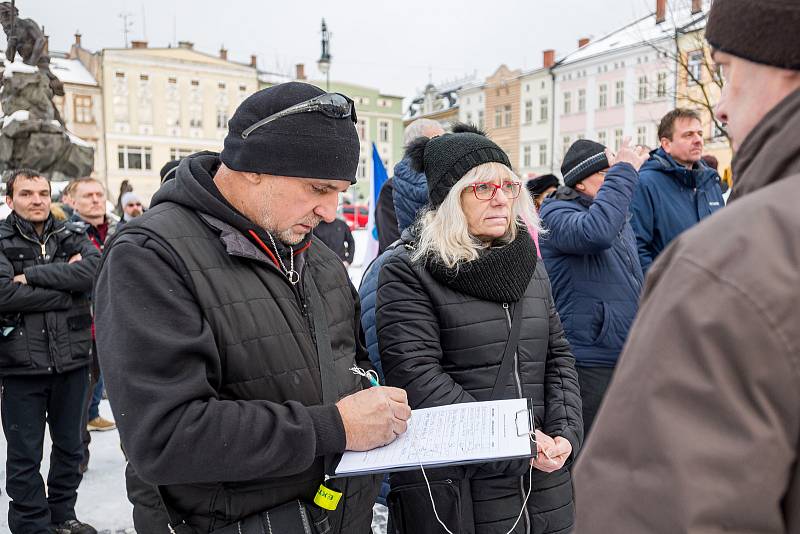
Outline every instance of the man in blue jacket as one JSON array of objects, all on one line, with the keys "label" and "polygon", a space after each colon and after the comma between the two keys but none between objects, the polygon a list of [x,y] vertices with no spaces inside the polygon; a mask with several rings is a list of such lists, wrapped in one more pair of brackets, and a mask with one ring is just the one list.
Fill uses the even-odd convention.
[{"label": "man in blue jacket", "polygon": [[724,206],[719,174],[702,161],[704,143],[702,123],[698,114],[693,110],[677,108],[662,118],[658,132],[661,146],[651,153],[651,158],[641,167],[640,182],[631,205],[632,225],[636,235],[639,257],[645,275],[655,259],[675,237]]},{"label": "man in blue jacket", "polygon": [[629,208],[638,180],[638,169],[648,157],[641,147],[630,148],[627,139],[615,157],[604,145],[588,140],[578,140],[567,151],[561,168],[565,185],[545,199],[539,215],[547,232],[540,241],[541,253],[549,274],[557,308],[575,356],[580,385],[585,433],[590,429],[637,311],[643,276],[637,257],[635,237],[628,221]]}]

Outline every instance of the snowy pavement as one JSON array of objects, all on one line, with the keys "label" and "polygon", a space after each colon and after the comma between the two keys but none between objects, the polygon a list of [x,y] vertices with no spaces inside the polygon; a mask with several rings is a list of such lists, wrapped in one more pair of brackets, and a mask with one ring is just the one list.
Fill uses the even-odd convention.
[{"label": "snowy pavement", "polygon": [[[115,430],[106,432],[93,432],[92,436],[90,465],[79,488],[76,512],[79,519],[94,526],[101,534],[133,534],[132,507],[126,497],[124,472],[125,462],[120,446],[118,432]],[[363,259],[366,251],[367,233],[362,230],[353,233],[356,244],[356,259],[349,271],[354,284],[358,288],[364,269],[370,262]],[[6,444],[4,435],[0,432],[0,475],[3,493],[0,497],[0,533],[9,532],[8,521],[8,509],[9,501],[5,491],[5,470]],[[48,471],[51,442],[47,434],[41,472],[45,481]],[[108,419],[114,419],[107,400],[103,400],[100,407],[102,416]]]},{"label": "snowy pavement", "polygon": [[[89,467],[79,488],[76,512],[78,519],[92,525],[102,534],[133,534],[132,507],[126,497],[124,472],[125,462],[119,443],[117,430],[104,432],[92,432],[92,442],[90,446],[91,458]],[[0,498],[0,532],[4,533],[9,532],[8,521],[8,510],[9,500],[5,492],[5,463],[7,446],[4,435],[0,431],[0,478],[2,482],[3,494]],[[45,481],[47,476],[51,446],[50,436],[46,434],[41,473]],[[107,400],[103,400],[100,407],[101,415],[108,419],[113,419]]]}]

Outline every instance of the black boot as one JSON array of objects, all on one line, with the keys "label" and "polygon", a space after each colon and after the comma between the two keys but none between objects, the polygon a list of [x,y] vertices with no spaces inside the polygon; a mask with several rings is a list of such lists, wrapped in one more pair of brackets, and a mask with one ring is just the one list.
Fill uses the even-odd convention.
[{"label": "black boot", "polygon": [[70,519],[53,527],[56,534],[97,534],[96,529],[89,525],[81,522],[75,519]]}]

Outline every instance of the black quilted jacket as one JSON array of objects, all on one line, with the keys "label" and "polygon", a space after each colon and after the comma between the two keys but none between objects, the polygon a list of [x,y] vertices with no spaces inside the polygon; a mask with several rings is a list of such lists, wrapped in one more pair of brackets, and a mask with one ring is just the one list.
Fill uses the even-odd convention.
[{"label": "black quilted jacket", "polygon": [[[432,277],[421,265],[411,264],[407,247],[399,246],[391,254],[380,272],[376,314],[380,353],[387,384],[406,389],[412,409],[489,399],[497,375],[515,306],[524,307],[514,380],[508,382],[503,398],[531,398],[535,407],[536,425],[549,435],[566,437],[572,445],[574,457],[581,446],[583,435],[579,388],[572,354],[555,308],[546,272],[540,261],[523,299],[515,303],[499,303],[480,300],[446,287]],[[527,490],[528,462],[522,461],[487,464],[474,468],[457,470],[455,474],[467,477],[469,496],[472,501],[472,525],[462,526],[465,532],[492,532],[509,530],[522,505],[522,485]],[[534,470],[534,492],[529,500],[528,513],[515,532],[566,532],[571,528],[574,513],[569,464],[550,475]],[[416,473],[396,474],[392,479],[392,489],[418,482]],[[453,479],[453,469],[433,471],[433,479]],[[436,525],[431,509],[429,521]],[[415,513],[425,515],[424,508]]]}]

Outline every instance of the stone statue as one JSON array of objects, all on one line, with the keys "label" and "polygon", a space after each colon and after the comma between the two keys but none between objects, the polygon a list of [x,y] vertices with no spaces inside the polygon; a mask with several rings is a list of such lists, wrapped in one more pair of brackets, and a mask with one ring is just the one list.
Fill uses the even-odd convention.
[{"label": "stone statue", "polygon": [[[94,164],[94,150],[92,146],[67,131],[53,102],[54,94],[64,95],[63,85],[49,69],[50,58],[46,52],[45,39],[38,25],[30,19],[19,19],[13,2],[1,2],[0,7],[0,22],[8,38],[6,58],[0,78],[0,108],[0,172],[17,168],[32,168],[57,181],[91,175]],[[23,62],[14,61],[18,52]]]},{"label": "stone statue", "polygon": [[63,83],[49,70],[50,59],[45,49],[46,40],[40,27],[32,19],[19,19],[18,11],[13,2],[1,2],[0,7],[0,23],[7,37],[6,58],[13,63],[16,53],[19,53],[24,63],[28,65],[37,67],[47,75],[51,87],[55,95],[64,96]]}]

